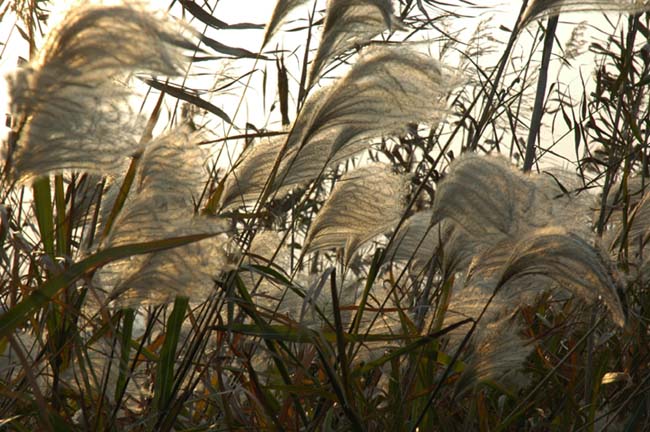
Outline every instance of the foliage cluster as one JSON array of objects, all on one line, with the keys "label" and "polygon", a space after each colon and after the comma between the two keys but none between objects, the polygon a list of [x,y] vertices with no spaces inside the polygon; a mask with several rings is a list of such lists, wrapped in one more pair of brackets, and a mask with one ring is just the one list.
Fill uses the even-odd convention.
[{"label": "foliage cluster", "polygon": [[[448,31],[452,21],[481,7],[468,1],[400,0],[278,0],[268,24],[226,23],[214,11],[218,2],[180,0],[171,6],[193,25],[154,15],[137,5],[79,6],[37,47],[37,33],[47,19],[47,1],[0,2],[2,22],[14,12],[17,32],[29,43],[29,60],[9,78],[11,132],[3,146],[0,216],[0,426],[13,430],[243,430],[640,431],[650,429],[650,373],[648,315],[650,308],[650,221],[649,162],[650,6],[637,2],[524,0],[512,28],[491,29],[485,20],[467,43]],[[266,108],[283,126],[238,125],[238,107],[220,105],[221,92],[245,94],[258,78],[266,93],[268,79],[278,82],[274,105]],[[189,86],[196,63],[220,64],[224,59],[254,65],[236,78],[224,73],[209,93]],[[584,24],[575,25],[568,41],[559,41],[557,29],[565,12],[610,11],[598,33]],[[212,36],[228,32],[266,31],[259,53],[221,43]],[[593,74],[571,88],[562,77],[586,54],[593,63]],[[575,149],[567,169],[552,168],[547,160],[569,144]],[[273,43],[283,37],[305,37],[303,52],[291,54]],[[145,111],[134,111],[134,87],[146,85]],[[226,142],[237,143],[242,153],[229,160]],[[516,47],[522,39],[532,46],[521,56]],[[164,125],[166,101],[176,103]]]}]

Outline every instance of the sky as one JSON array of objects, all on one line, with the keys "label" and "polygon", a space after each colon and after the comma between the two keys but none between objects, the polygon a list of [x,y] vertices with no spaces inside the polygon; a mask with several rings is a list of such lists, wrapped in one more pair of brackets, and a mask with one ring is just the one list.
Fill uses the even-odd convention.
[{"label": "sky", "polygon": [[[192,78],[191,87],[206,89],[217,87],[224,81],[219,81],[220,76],[237,76],[254,68],[258,71],[242,80],[241,84],[219,94],[205,95],[216,105],[221,107],[233,118],[235,126],[243,131],[245,123],[253,123],[257,128],[281,129],[279,110],[271,111],[276,82],[275,63],[271,61],[239,60],[212,62],[196,65],[192,72],[201,76]],[[460,40],[468,40],[479,23],[488,24],[492,30],[488,36],[504,41],[508,36],[507,32],[499,30],[500,25],[512,29],[519,9],[518,2],[486,1],[481,5],[490,5],[489,9],[466,8],[459,11],[467,16],[450,23],[450,31],[457,32]],[[305,36],[304,32],[291,32],[287,31],[303,24],[311,7],[305,6],[297,9],[289,17],[282,30],[269,45],[267,49],[284,49],[287,54],[285,61],[290,75],[290,93],[297,94],[297,72],[302,62]],[[275,0],[219,0],[213,13],[222,20],[229,23],[247,22],[265,24],[270,17],[275,4]],[[27,57],[28,46],[14,26],[16,18],[9,13],[0,24],[0,42],[6,43],[0,53],[0,75],[5,76],[16,67],[19,56]],[[207,35],[227,45],[255,52],[259,51],[264,33],[263,29],[255,30],[210,30]],[[548,78],[551,84],[558,76],[560,81],[569,87],[583,75],[589,76],[593,67],[591,58],[587,53],[571,68],[559,69],[556,63]],[[585,15],[563,15],[557,34],[558,40],[566,41],[577,23],[585,19]],[[63,12],[80,1],[53,0],[51,4],[52,15],[48,24],[55,23],[63,16]],[[523,34],[514,54],[525,54],[531,43],[531,35]],[[8,99],[4,79],[0,87],[0,108],[7,112]],[[234,132],[225,125],[210,123],[215,130],[215,138]],[[496,64],[501,52],[496,52],[481,59],[485,64]],[[150,0],[151,9],[166,9],[170,3]],[[562,146],[567,157],[575,159],[571,146]],[[459,59],[452,56],[445,59],[453,67],[457,66]],[[227,147],[230,158],[234,158],[239,149],[233,147]],[[144,107],[145,113],[156,98],[152,96]],[[317,10],[323,10],[325,0],[317,0]],[[195,21],[190,23],[202,32],[204,25]],[[178,15],[180,8],[177,4],[172,11]],[[598,20],[598,14],[591,14],[588,18]],[[528,30],[533,33],[537,24],[532,24]],[[173,109],[173,101],[169,100],[168,109]],[[116,3],[116,1],[105,1],[102,3]],[[240,101],[243,91],[245,97]]]}]

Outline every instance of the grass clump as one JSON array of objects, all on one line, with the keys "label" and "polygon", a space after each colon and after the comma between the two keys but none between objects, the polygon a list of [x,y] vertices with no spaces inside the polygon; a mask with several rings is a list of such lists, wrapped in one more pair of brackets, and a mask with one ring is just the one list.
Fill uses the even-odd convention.
[{"label": "grass clump", "polygon": [[[524,2],[505,40],[491,37],[484,18],[466,44],[450,30],[453,19],[483,10],[467,2],[277,1],[257,53],[218,42],[219,31],[254,32],[265,29],[260,23],[226,23],[208,5],[182,0],[166,19],[131,5],[74,7],[37,50],[39,24],[45,24],[44,2],[11,2],[21,33],[29,43],[30,59],[9,78],[11,130],[4,144],[0,214],[0,424],[9,430],[437,430],[444,431],[647,430],[648,423],[647,311],[650,306],[648,98],[650,60],[644,36],[650,33],[648,7],[637,2]],[[610,10],[628,15],[608,15],[609,30],[591,36],[583,27],[562,44],[556,36],[565,13]],[[251,117],[241,126],[240,108],[257,84],[263,87],[258,105],[273,119],[270,125]],[[584,79],[578,92],[562,81],[562,71],[588,55],[594,79]],[[225,56],[240,76],[222,69],[210,91],[200,88],[200,64],[223,65]],[[297,53],[270,45],[281,38],[306,38]],[[279,84],[272,104],[266,105],[269,80]],[[301,13],[300,27],[289,33],[287,19]],[[219,102],[229,92],[238,96],[236,105]],[[182,25],[170,18],[177,13],[192,22]],[[564,167],[552,166],[563,153]],[[140,114],[133,108],[142,95]]]}]

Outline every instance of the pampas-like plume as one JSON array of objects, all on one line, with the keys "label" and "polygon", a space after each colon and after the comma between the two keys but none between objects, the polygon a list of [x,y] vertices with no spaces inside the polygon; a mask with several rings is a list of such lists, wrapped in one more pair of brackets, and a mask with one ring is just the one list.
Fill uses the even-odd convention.
[{"label": "pampas-like plume", "polygon": [[197,234],[213,234],[214,236],[188,245],[147,255],[140,255],[111,263],[98,271],[95,276],[96,284],[112,290],[111,297],[119,305],[157,304],[169,301],[178,295],[194,298],[204,298],[213,287],[213,278],[219,271],[230,268],[225,246],[227,238],[228,223],[217,219],[193,216],[192,192],[198,191],[204,173],[202,156],[196,144],[198,137],[181,128],[149,144],[142,156],[133,197],[116,220],[113,230],[105,242],[106,247]]},{"label": "pampas-like plume", "polygon": [[[434,123],[442,118],[446,110],[443,98],[453,84],[452,79],[446,76],[439,63],[427,56],[408,49],[393,47],[376,47],[365,51],[358,61],[346,75],[331,87],[312,95],[301,112],[288,138],[286,162],[278,173],[276,189],[306,178],[314,178],[328,165],[333,165],[367,148],[366,140],[383,136],[403,133],[407,124],[415,122]],[[314,158],[318,160],[318,165],[313,162]]]},{"label": "pampas-like plume", "polygon": [[135,184],[135,189],[131,194],[131,201],[122,212],[114,224],[115,228],[105,242],[113,247],[142,241],[149,241],[162,238],[175,232],[186,223],[193,210],[193,198],[197,196],[205,174],[203,163],[204,158],[197,144],[200,136],[191,134],[187,128],[182,127],[154,140],[148,145],[141,158]]},{"label": "pampas-like plume", "polygon": [[[291,271],[291,266],[290,252],[286,246],[282,244],[282,237],[277,231],[264,231],[256,233],[248,250],[247,263],[265,266],[273,266],[282,271]],[[258,272],[240,270],[239,275],[242,280],[254,296],[257,304],[272,310],[275,308],[282,297],[284,292],[287,288],[284,286],[278,286],[274,281]]]},{"label": "pampas-like plume", "polygon": [[524,211],[531,207],[531,198],[534,194],[533,189],[511,166],[508,161],[500,157],[485,157],[469,154],[458,159],[450,169],[449,173],[438,188],[434,204],[434,223],[449,217],[474,237],[485,239],[489,238],[494,242],[499,240],[518,230],[518,224],[526,222]]},{"label": "pampas-like plume", "polygon": [[222,209],[227,209],[233,206],[239,206],[250,202],[254,202],[260,195],[265,185],[284,142],[284,138],[270,138],[254,145],[245,151],[240,157],[241,161],[229,175],[225,182],[220,205]]},{"label": "pampas-like plume", "polygon": [[451,233],[449,228],[440,224],[433,226],[431,225],[432,211],[422,211],[416,213],[404,222],[396,234],[386,252],[387,259],[394,261],[402,261],[406,262],[411,261],[414,265],[419,266],[425,265],[436,253],[441,244]]},{"label": "pampas-like plume", "polygon": [[[427,56],[407,49],[394,47],[377,47],[366,51],[348,73],[333,86],[314,93],[309,97],[284,144],[282,161],[272,186],[272,191],[283,193],[294,187],[314,180],[328,167],[334,166],[368,148],[368,140],[404,132],[407,124],[414,122],[434,123],[442,118],[446,110],[443,98],[455,81],[444,73],[439,63]],[[235,205],[242,196],[246,202],[260,195],[274,162],[283,146],[276,142],[270,142],[254,148],[247,154],[226,185],[222,206]]]},{"label": "pampas-like plume", "polygon": [[466,360],[467,366],[456,385],[455,393],[459,396],[476,384],[487,381],[495,380],[503,384],[510,384],[514,387],[522,387],[525,382],[520,373],[524,362],[533,349],[533,345],[521,336],[521,326],[513,322],[513,317],[507,317],[498,321],[485,326],[481,339],[477,341]]},{"label": "pampas-like plume", "polygon": [[440,185],[436,195],[433,221],[437,222],[447,218],[452,220],[473,237],[485,244],[492,245],[501,240],[524,233],[532,229],[559,224],[588,236],[588,211],[593,199],[586,194],[577,196],[570,191],[576,187],[565,173],[545,174],[528,176],[519,172],[505,158],[468,154],[460,158],[451,166],[449,174]]},{"label": "pampas-like plume", "polygon": [[35,177],[65,170],[82,170],[100,173],[119,168],[125,157],[133,153],[137,145],[135,130],[136,118],[130,110],[128,100],[130,92],[114,82],[134,72],[175,75],[182,60],[181,49],[188,44],[164,23],[143,11],[127,6],[103,7],[89,6],[72,9],[57,29],[51,33],[39,56],[8,79],[14,130],[18,137],[16,149],[9,149],[9,157],[13,158],[13,170],[21,179],[31,179]]},{"label": "pampas-like plume", "polygon": [[601,297],[609,310],[615,323],[621,326],[625,325],[626,317],[612,272],[603,255],[579,237],[560,228],[543,228],[522,236],[512,250],[510,257],[503,267],[503,272],[497,286],[502,286],[507,282],[512,283],[518,278],[523,276],[536,275],[545,277],[553,280],[563,288],[591,303]]},{"label": "pampas-like plume", "polygon": [[378,34],[394,28],[397,20],[393,13],[392,0],[329,0],[321,40],[316,55],[312,62],[309,78],[309,82],[312,86],[323,73],[325,68],[332,62],[334,58],[356,45],[365,43]]},{"label": "pampas-like plume", "polygon": [[313,95],[321,100],[317,103],[311,103],[311,109],[300,115],[289,138],[287,148],[310,146],[310,141],[324,140],[331,145],[325,151],[332,157],[350,145],[359,141],[384,135],[402,133],[408,123],[419,122],[432,123],[441,119],[446,111],[443,98],[451,88],[454,80],[445,75],[440,64],[428,56],[404,48],[383,46],[366,49],[358,61],[345,76],[325,92]]},{"label": "pampas-like plume", "polygon": [[311,225],[305,242],[307,251],[328,248],[344,248],[344,262],[348,262],[356,250],[362,245],[376,236],[385,232],[395,225],[403,213],[407,181],[403,176],[391,172],[387,165],[375,164],[349,172],[341,178]]},{"label": "pampas-like plume", "polygon": [[263,45],[264,46],[268,43],[275,34],[282,23],[292,10],[305,3],[308,0],[278,0],[274,9],[271,19],[267,25],[264,38]]},{"label": "pampas-like plume", "polygon": [[[171,302],[177,295],[200,301],[206,298],[213,292],[215,277],[222,271],[230,270],[235,267],[227,255],[224,246],[229,239],[224,233],[204,240],[164,251],[148,255],[135,270],[123,273],[110,297],[116,300],[115,304],[121,307],[136,307],[140,305],[153,305]],[[194,223],[184,230],[177,230],[175,236],[203,233],[214,234],[226,230],[225,224],[213,223],[204,223],[199,228]]]},{"label": "pampas-like plume", "polygon": [[[272,186],[273,191],[280,194],[290,191],[293,187],[312,181],[325,169],[331,161],[328,153],[323,151],[323,147],[327,148],[329,144],[326,137],[321,136],[319,142],[315,142],[297,157],[299,148],[295,141],[287,142],[287,137],[271,139],[258,144],[242,154],[241,161],[229,176],[225,184],[223,196],[221,200],[221,207],[226,209],[232,206],[253,202],[260,196],[269,178],[274,164],[283,148],[287,144],[279,171]],[[325,99],[327,91],[323,90],[316,93],[306,101],[301,112],[301,121],[295,124],[292,129],[292,136],[301,136],[305,134],[311,118]],[[354,152],[349,153],[350,156],[359,151],[361,146],[357,145]],[[313,147],[320,151],[309,152]]]},{"label": "pampas-like plume", "polygon": [[633,14],[642,12],[650,9],[650,3],[646,0],[625,0],[621,1],[603,0],[534,0],[528,6],[522,18],[522,22],[525,26],[532,21],[541,18],[556,15],[562,12],[578,12],[599,11],[604,12],[608,11],[628,13]]}]

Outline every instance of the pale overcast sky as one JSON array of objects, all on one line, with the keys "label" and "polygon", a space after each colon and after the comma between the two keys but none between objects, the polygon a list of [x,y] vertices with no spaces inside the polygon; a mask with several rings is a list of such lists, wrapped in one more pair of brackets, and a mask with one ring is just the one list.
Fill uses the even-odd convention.
[{"label": "pale overcast sky", "polygon": [[[279,112],[269,113],[268,107],[273,100],[268,100],[264,111],[261,101],[263,76],[261,72],[266,66],[268,94],[275,95],[275,62],[262,62],[255,65],[260,71],[252,76],[245,100],[234,121],[237,126],[243,126],[246,122],[271,129],[279,129]],[[489,16],[484,8],[481,15],[475,18],[459,19],[451,23],[453,30],[463,30],[459,36],[459,40],[468,40],[479,22],[488,18],[494,37],[504,41],[508,33],[498,30],[500,26],[512,28],[519,9],[519,1],[493,1]],[[247,22],[265,24],[269,18],[275,4],[275,0],[219,0],[215,12],[220,19],[229,23]],[[15,68],[18,56],[27,56],[27,46],[19,32],[14,29],[15,17],[8,13],[0,24],[0,42],[6,42],[0,60],[0,71],[3,76]],[[262,42],[264,30],[212,30],[209,35],[224,44],[257,52]],[[254,65],[254,60],[238,60],[233,62],[210,62],[196,65],[191,72],[201,72],[209,76],[195,85],[206,89],[214,86],[214,78],[220,72],[214,68],[221,68],[232,75],[251,70]],[[279,47],[294,53],[285,60],[290,73],[298,73],[305,35],[298,32],[280,32],[268,48]],[[233,87],[231,94],[214,95],[211,100],[233,117],[243,87]],[[558,39],[565,43],[576,23],[586,18],[584,14],[563,15],[558,31]],[[304,20],[311,9],[308,2],[307,6],[299,8],[292,13],[282,29],[286,30],[298,26],[300,20]],[[562,69],[561,81],[568,86],[579,77],[579,67]],[[55,23],[67,5],[80,3],[61,0],[54,0],[51,7],[55,12],[51,21]],[[582,73],[589,77],[593,68],[592,59],[587,55],[580,59],[583,64]],[[4,79],[0,91],[0,105],[6,113],[7,98]],[[524,34],[515,53],[524,53],[531,48]],[[152,6],[165,9],[171,2],[151,1]],[[495,64],[500,53],[495,53],[492,58],[483,58],[486,63]],[[476,16],[478,9],[467,8],[464,12],[471,16]],[[549,84],[556,79],[557,69],[549,75]],[[573,150],[565,145],[567,157],[573,158]],[[324,8],[325,0],[318,0],[317,11]],[[196,28],[202,31],[204,26],[196,20]],[[216,129],[216,135],[226,133],[226,129]],[[598,14],[590,14],[588,18],[598,20]],[[532,24],[529,31],[534,32],[536,24]],[[176,5],[173,10],[178,13],[180,6]],[[297,87],[294,81],[292,91]],[[482,2],[483,7],[489,2]]]}]

